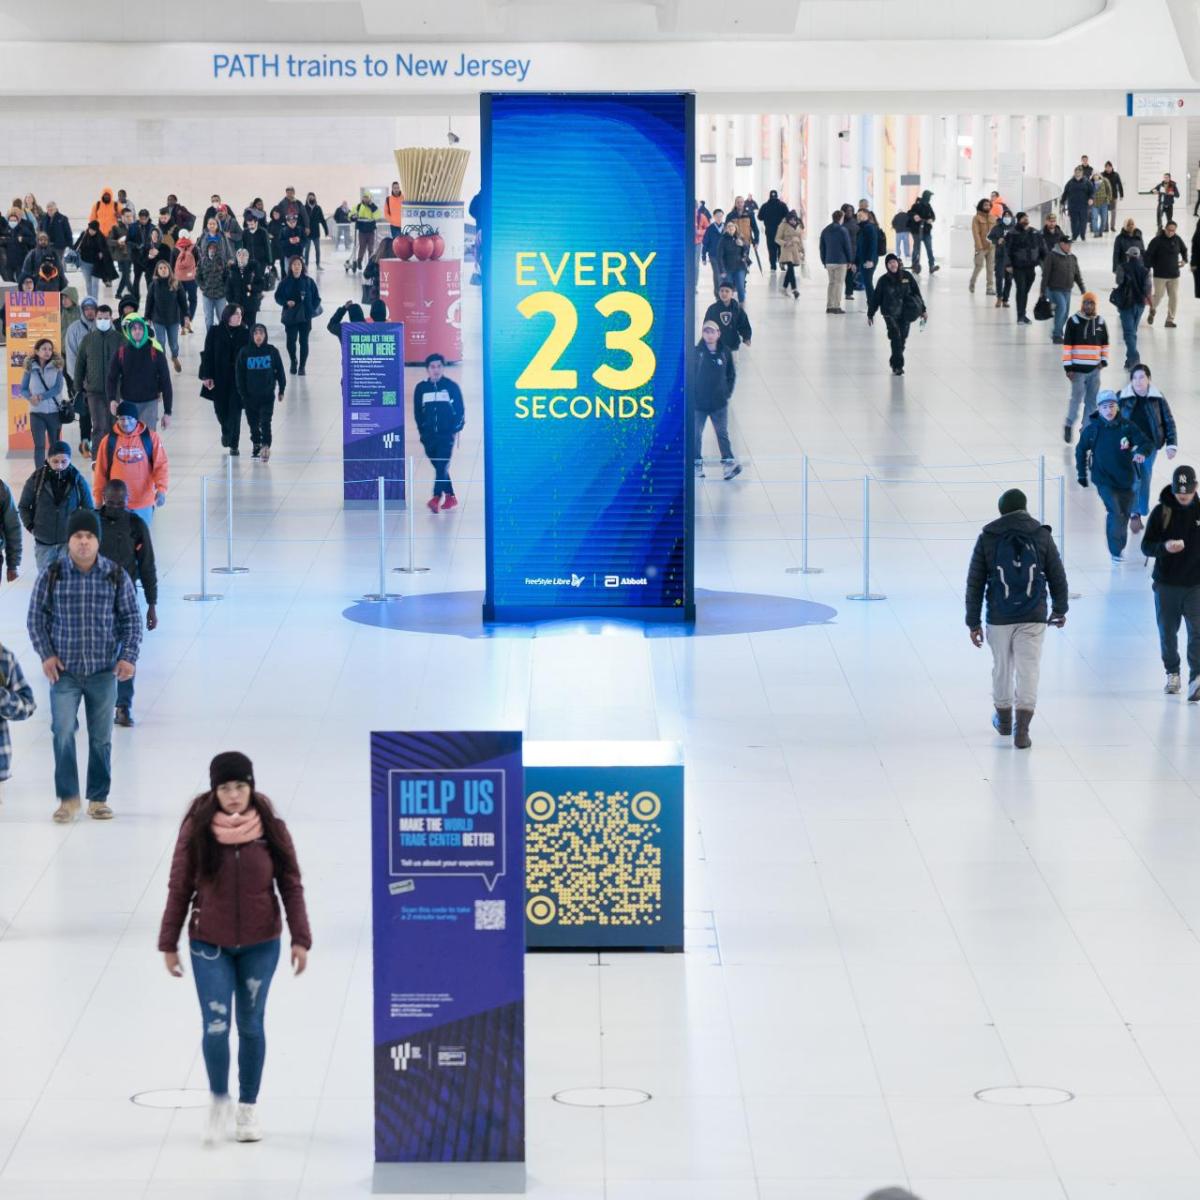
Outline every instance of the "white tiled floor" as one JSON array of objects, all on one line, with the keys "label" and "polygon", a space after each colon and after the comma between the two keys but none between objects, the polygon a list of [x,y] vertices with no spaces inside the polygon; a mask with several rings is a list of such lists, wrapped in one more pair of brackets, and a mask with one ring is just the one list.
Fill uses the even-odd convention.
[{"label": "white tiled floor", "polygon": [[[1020,755],[990,733],[987,656],[967,644],[960,594],[972,538],[1008,481],[1033,479],[1036,455],[1047,455],[1049,517],[1056,523],[1058,473],[1075,474],[1059,433],[1066,388],[1045,325],[1022,329],[950,268],[928,282],[933,320],[913,337],[907,377],[889,376],[884,335],[855,315],[826,319],[816,278],[796,306],[753,279],[754,346],[742,354],[733,433],[748,470],[733,485],[710,479],[699,490],[697,573],[701,587],[811,599],[837,610],[829,625],[716,637],[646,638],[633,628],[557,628],[470,639],[374,629],[341,616],[375,581],[374,514],[341,511],[336,344],[318,329],[310,375],[288,391],[271,466],[236,463],[240,578],[208,577],[220,603],[184,604],[197,585],[199,476],[222,469],[213,420],[194,389],[198,337],[188,341],[178,424],[167,434],[174,483],[154,529],[164,577],[161,628],[146,639],[134,731],[116,731],[115,823],[52,827],[47,709],[15,732],[16,770],[0,818],[0,1197],[340,1197],[367,1194],[371,1165],[366,733],[373,728],[517,726],[536,736],[678,737],[687,745],[689,953],[681,957],[537,956],[528,960],[530,1193],[556,1200],[856,1200],[880,1185],[905,1182],[927,1200],[1187,1200],[1200,1194],[1200,890],[1194,864],[1200,841],[1198,710],[1163,697],[1148,578],[1140,560],[1109,566],[1096,494],[1068,487],[1068,566],[1077,598],[1066,631],[1048,636],[1033,751]],[[262,1145],[200,1151],[200,1111],[160,1112],[131,1105],[136,1090],[203,1085],[191,983],[170,980],[153,949],[173,831],[213,752],[234,744],[253,754],[260,783],[290,819],[305,869],[317,942],[308,976],[273,990]],[[419,576],[388,575],[396,592],[478,591],[482,582],[479,368],[463,368],[470,420],[455,468],[464,505],[454,516],[417,515]],[[1179,330],[1143,329],[1142,348],[1180,419],[1185,462],[1200,413],[1191,388],[1195,305],[1187,297]],[[860,604],[860,481],[863,466],[902,482],[874,487],[873,586],[889,599]],[[602,1083],[647,1089],[649,1104],[602,1112],[557,1105],[555,1090]],[[976,1090],[1015,1082],[1068,1088],[1075,1101],[1034,1111],[981,1104]],[[23,624],[29,578],[0,590],[0,636],[36,671]],[[811,576],[800,576],[800,453],[813,455]],[[1106,295],[1108,246],[1081,251],[1085,279]],[[211,555],[223,553],[223,490],[213,483]],[[404,515],[389,518],[389,565],[404,561]],[[340,269],[323,275],[327,309],[349,290]],[[475,345],[479,302],[470,296],[468,344]]]}]

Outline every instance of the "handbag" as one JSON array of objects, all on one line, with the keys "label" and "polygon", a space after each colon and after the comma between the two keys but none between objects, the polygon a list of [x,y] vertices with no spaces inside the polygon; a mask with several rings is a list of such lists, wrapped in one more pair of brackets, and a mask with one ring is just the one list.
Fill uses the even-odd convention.
[{"label": "handbag", "polygon": [[1035,304],[1033,311],[1034,318],[1039,321],[1050,320],[1053,316],[1053,308],[1048,298],[1042,296]]},{"label": "handbag", "polygon": [[264,285],[265,289],[274,289],[278,286],[279,280],[278,272],[275,266],[273,265],[267,268],[264,278]]}]

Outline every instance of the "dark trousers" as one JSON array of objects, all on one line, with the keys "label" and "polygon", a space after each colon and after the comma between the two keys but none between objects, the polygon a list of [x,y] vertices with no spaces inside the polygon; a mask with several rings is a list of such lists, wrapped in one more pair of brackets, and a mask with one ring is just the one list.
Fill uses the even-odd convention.
[{"label": "dark trousers", "polygon": [[89,391],[86,393],[87,407],[90,417],[90,436],[89,440],[100,441],[112,431],[114,419],[106,394]]},{"label": "dark trousers", "polygon": [[1004,303],[1009,302],[1014,277],[1006,270],[998,255],[995,273],[995,289],[998,297]]},{"label": "dark trousers", "polygon": [[775,240],[775,237],[778,227],[764,227],[765,229],[769,260],[769,266],[772,271],[777,271],[780,249]]},{"label": "dark trousers", "polygon": [[224,396],[214,398],[214,411],[222,432],[223,444],[232,449],[239,449],[242,409],[240,396],[236,391]]},{"label": "dark trousers", "polygon": [[116,295],[119,299],[124,294],[132,292],[136,294],[131,281],[131,276],[133,265],[129,260],[119,263],[119,278],[116,291]]},{"label": "dark trousers", "polygon": [[133,274],[130,291],[135,301],[139,303],[141,281],[145,276],[145,272],[140,261],[135,261],[133,265]]},{"label": "dark trousers", "polygon": [[869,268],[865,267],[859,267],[855,280],[860,280],[863,284],[868,303],[872,302],[874,298],[874,275],[877,267],[874,265]]},{"label": "dark trousers", "polygon": [[903,318],[895,319],[885,316],[884,318],[891,348],[889,364],[893,369],[903,369],[905,364],[904,357],[905,344],[910,330],[911,322]]},{"label": "dark trousers", "polygon": [[311,253],[315,252],[315,258],[317,267],[321,266],[321,259],[320,242],[319,237],[314,237],[305,242],[303,256],[304,262],[306,267],[308,266]]},{"label": "dark trousers", "polygon": [[180,285],[184,291],[187,302],[188,314],[188,318],[189,322],[194,319],[198,304],[198,285],[196,280],[190,280],[186,281],[181,281]]},{"label": "dark trousers", "polygon": [[431,457],[430,460],[435,472],[433,491],[434,498],[444,495],[455,495],[448,470],[450,458],[435,458]]},{"label": "dark trousers", "polygon": [[364,258],[369,259],[375,247],[376,237],[376,230],[372,228],[368,230],[358,230],[357,237],[357,250],[355,258],[355,265],[361,268]]},{"label": "dark trousers", "polygon": [[1097,491],[1106,509],[1106,537],[1110,554],[1116,556],[1122,553],[1128,541],[1128,526],[1134,503],[1135,491],[1114,488],[1107,484],[1093,479]]},{"label": "dark trousers", "polygon": [[1072,240],[1086,240],[1089,223],[1089,210],[1085,209],[1069,209],[1068,213]]},{"label": "dark trousers", "polygon": [[272,441],[272,420],[275,401],[273,396],[265,400],[247,398],[244,404],[253,446],[270,446]]},{"label": "dark trousers", "polygon": [[305,322],[286,326],[286,342],[289,358],[292,365],[297,365],[297,344],[299,347],[299,367],[305,367],[309,349],[309,335],[311,327],[311,322]]},{"label": "dark trousers", "polygon": [[694,458],[697,463],[702,461],[702,445],[705,422],[711,420],[721,456],[722,461],[732,462],[734,457],[728,431],[729,409],[727,404],[721,408],[711,412],[694,411]]},{"label": "dark trousers", "polygon": [[789,263],[785,265],[785,270],[782,285],[784,289],[790,288],[796,291],[797,285],[794,263]]},{"label": "dark trousers", "polygon": [[1027,301],[1036,277],[1036,268],[1027,266],[1013,267],[1012,277],[1016,285],[1016,306],[1018,319],[1027,317]]},{"label": "dark trousers", "polygon": [[922,222],[919,228],[912,233],[913,247],[913,266],[919,268],[922,248],[924,248],[930,269],[936,266],[932,246],[932,229],[926,223]]},{"label": "dark trousers", "polygon": [[1162,659],[1165,670],[1173,674],[1180,673],[1181,661],[1178,646],[1178,633],[1181,620],[1185,623],[1187,636],[1187,656],[1190,681],[1200,677],[1200,585],[1188,586],[1158,584],[1154,585],[1156,617],[1159,631]]}]

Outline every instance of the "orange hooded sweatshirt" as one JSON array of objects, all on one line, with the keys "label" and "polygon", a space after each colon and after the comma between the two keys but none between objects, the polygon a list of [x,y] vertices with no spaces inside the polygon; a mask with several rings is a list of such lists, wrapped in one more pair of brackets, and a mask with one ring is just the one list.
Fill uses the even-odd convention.
[{"label": "orange hooded sweatshirt", "polygon": [[[115,199],[115,193],[113,189],[106,187],[102,191],[101,198],[94,203],[89,216],[89,220],[95,220],[99,222],[101,233],[107,238],[119,220],[120,209]],[[108,198],[106,203],[104,197]]]},{"label": "orange hooded sweatshirt", "polygon": [[[115,425],[112,433],[116,434],[114,460],[110,461],[109,450],[113,440],[111,435],[98,439],[94,455],[93,492],[97,507],[102,506],[104,488],[111,478],[124,480],[128,489],[128,508],[133,509],[151,508],[155,505],[157,493],[167,494],[169,480],[169,465],[167,455],[157,432],[147,430],[143,423],[139,422],[131,434],[123,434]],[[144,437],[149,437],[152,461],[147,459]]]}]

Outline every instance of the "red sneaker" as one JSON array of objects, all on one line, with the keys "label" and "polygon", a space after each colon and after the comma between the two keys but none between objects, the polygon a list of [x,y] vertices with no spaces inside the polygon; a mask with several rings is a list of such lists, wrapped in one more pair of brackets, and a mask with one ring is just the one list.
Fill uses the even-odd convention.
[{"label": "red sneaker", "polygon": [[439,498],[435,496],[430,498],[427,502],[427,506],[430,511],[434,513],[439,513]]},{"label": "red sneaker", "polygon": [[456,496],[452,494],[446,494],[443,498],[442,507],[442,511],[449,510],[458,507],[458,502]]}]

